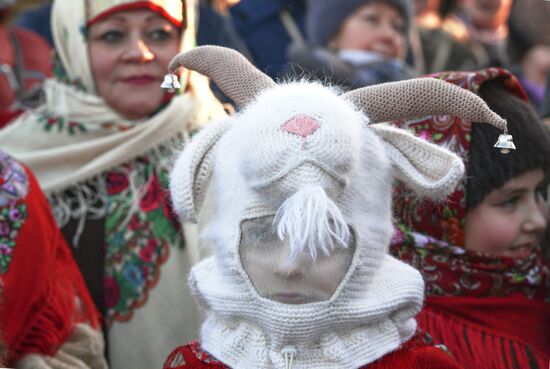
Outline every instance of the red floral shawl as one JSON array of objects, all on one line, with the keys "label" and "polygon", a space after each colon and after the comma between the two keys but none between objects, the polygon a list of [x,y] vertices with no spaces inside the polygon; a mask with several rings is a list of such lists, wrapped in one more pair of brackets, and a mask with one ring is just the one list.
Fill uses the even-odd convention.
[{"label": "red floral shawl", "polygon": [[1,285],[0,324],[9,352],[8,365],[12,365],[28,353],[36,353],[53,356],[71,333],[76,323],[86,322],[96,329],[99,325],[99,317],[92,302],[80,273],[50,211],[49,205],[32,173],[18,162],[0,151],[0,279]]},{"label": "red floral shawl", "polygon": [[[439,203],[415,198],[409,190],[402,186],[395,190],[394,204],[396,224],[396,231],[391,247],[392,254],[420,270],[426,282],[426,307],[418,317],[419,325],[433,336],[435,340],[444,343],[464,366],[482,369],[528,368],[547,367],[550,354],[550,268],[547,260],[538,253],[523,259],[491,256],[465,250],[463,246],[466,208],[464,179],[445,202]],[[430,116],[414,120],[394,123],[398,126],[409,129],[422,138],[450,149],[464,159],[467,167],[472,122],[457,117],[441,116]],[[482,83],[501,78],[510,92],[526,100],[526,96],[515,77],[505,70],[498,68],[490,68],[475,72],[445,72],[431,76],[456,84],[477,94]]]}]

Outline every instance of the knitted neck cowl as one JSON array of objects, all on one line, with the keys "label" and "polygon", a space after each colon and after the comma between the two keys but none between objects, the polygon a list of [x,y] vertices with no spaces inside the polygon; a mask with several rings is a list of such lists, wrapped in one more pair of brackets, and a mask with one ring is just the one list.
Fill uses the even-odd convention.
[{"label": "knitted neck cowl", "polygon": [[[371,278],[367,278],[368,263],[361,261],[366,247],[359,247],[349,271],[330,300],[322,302],[300,305],[288,305],[260,297],[248,279],[238,259],[221,261],[212,256],[193,268],[190,279],[191,288],[207,315],[200,334],[201,347],[232,368],[285,368],[285,350],[296,349],[292,368],[344,368],[359,367],[374,361],[397,348],[412,336],[416,328],[415,316],[421,307],[423,298],[423,283],[415,270],[387,255],[383,255],[377,271]],[[387,240],[387,235],[372,232],[368,240],[357,239],[364,246],[368,243],[384,244]],[[219,262],[233,264],[232,271],[222,271]]]}]

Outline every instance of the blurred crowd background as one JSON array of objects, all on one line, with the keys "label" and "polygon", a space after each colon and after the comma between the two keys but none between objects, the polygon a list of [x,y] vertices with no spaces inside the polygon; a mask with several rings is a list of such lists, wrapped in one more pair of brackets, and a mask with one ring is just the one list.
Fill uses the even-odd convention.
[{"label": "blurred crowd background", "polygon": [[[354,88],[366,85],[402,79],[447,70],[476,70],[490,66],[507,68],[518,76],[534,107],[543,117],[548,116],[550,108],[544,103],[546,87],[550,68],[550,2],[543,0],[394,0],[368,1],[363,3],[385,8],[375,10],[373,19],[366,8],[356,9],[358,1],[344,0],[337,4],[322,0],[201,0],[197,39],[198,44],[214,44],[231,47],[241,52],[272,77],[281,77],[309,75],[334,82],[346,88]],[[5,0],[11,6],[9,13],[4,10],[4,24],[14,25],[37,32],[52,46],[48,15],[51,4],[44,0]],[[349,30],[354,44],[333,42],[335,34],[341,36],[345,27],[354,17],[362,22]],[[383,40],[361,40],[363,34]],[[226,98],[217,90],[218,97],[227,102]],[[349,50],[363,49],[362,54]],[[384,30],[386,19],[390,27]],[[389,8],[389,19],[384,17]]]}]

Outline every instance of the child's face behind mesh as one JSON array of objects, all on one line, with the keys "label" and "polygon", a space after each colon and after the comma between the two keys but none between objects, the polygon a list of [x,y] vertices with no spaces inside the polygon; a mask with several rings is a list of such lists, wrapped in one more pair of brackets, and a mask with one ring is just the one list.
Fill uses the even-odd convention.
[{"label": "child's face behind mesh", "polygon": [[244,221],[242,225],[242,235],[239,250],[243,268],[257,292],[261,296],[285,304],[304,304],[329,300],[343,279],[351,264],[355,249],[355,241],[352,236],[348,248],[336,248],[331,256],[318,255],[315,262],[307,252],[302,254],[294,261],[289,263],[290,248],[289,241],[278,239],[272,217],[270,216]]},{"label": "child's face behind mesh", "polygon": [[548,212],[545,202],[547,188],[543,171],[539,169],[526,172],[509,180],[501,187],[490,192],[481,203],[469,211],[466,218],[465,235],[465,248],[472,250],[500,256],[506,256],[519,258],[529,256],[538,244],[547,226]]}]

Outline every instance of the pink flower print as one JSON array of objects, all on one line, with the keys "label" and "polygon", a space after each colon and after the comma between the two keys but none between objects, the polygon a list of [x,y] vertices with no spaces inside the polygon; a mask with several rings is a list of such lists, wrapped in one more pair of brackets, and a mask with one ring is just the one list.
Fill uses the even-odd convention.
[{"label": "pink flower print", "polygon": [[391,244],[401,244],[404,240],[404,236],[402,231],[395,227],[394,228],[394,232],[392,237]]},{"label": "pink flower print", "polygon": [[0,237],[6,237],[9,235],[10,231],[10,229],[7,223],[5,222],[0,222]]},{"label": "pink flower print", "polygon": [[107,310],[116,306],[120,298],[120,290],[119,286],[117,282],[114,278],[110,277],[105,277],[104,279],[105,299],[105,303]]},{"label": "pink flower print", "polygon": [[147,191],[147,192],[140,202],[140,206],[141,210],[145,212],[149,212],[157,209],[162,201],[162,190],[160,184],[156,175],[154,175]]},{"label": "pink flower print", "polygon": [[424,140],[430,142],[431,140],[431,135],[429,131],[427,130],[423,130],[418,133],[418,136]]},{"label": "pink flower print", "polygon": [[107,175],[107,191],[109,195],[115,195],[120,193],[129,187],[129,182],[127,176],[123,174],[114,172]]},{"label": "pink flower print", "polygon": [[140,228],[141,226],[140,222],[137,216],[134,215],[130,220],[128,224],[128,228],[130,231],[134,231]]},{"label": "pink flower print", "polygon": [[154,253],[152,249],[147,247],[140,250],[140,255],[141,259],[145,262],[149,262],[152,260],[153,254]]},{"label": "pink flower print", "polygon": [[0,243],[0,255],[11,255],[12,253],[12,248],[10,248],[7,244],[3,243]]},{"label": "pink flower print", "polygon": [[151,262],[153,258],[155,250],[156,246],[157,247],[158,243],[155,239],[151,239],[147,241],[147,245],[142,249],[140,251],[140,255],[141,259],[145,262]]},{"label": "pink flower print", "polygon": [[16,207],[9,209],[9,218],[13,221],[17,221],[21,219],[21,214],[20,210]]}]

